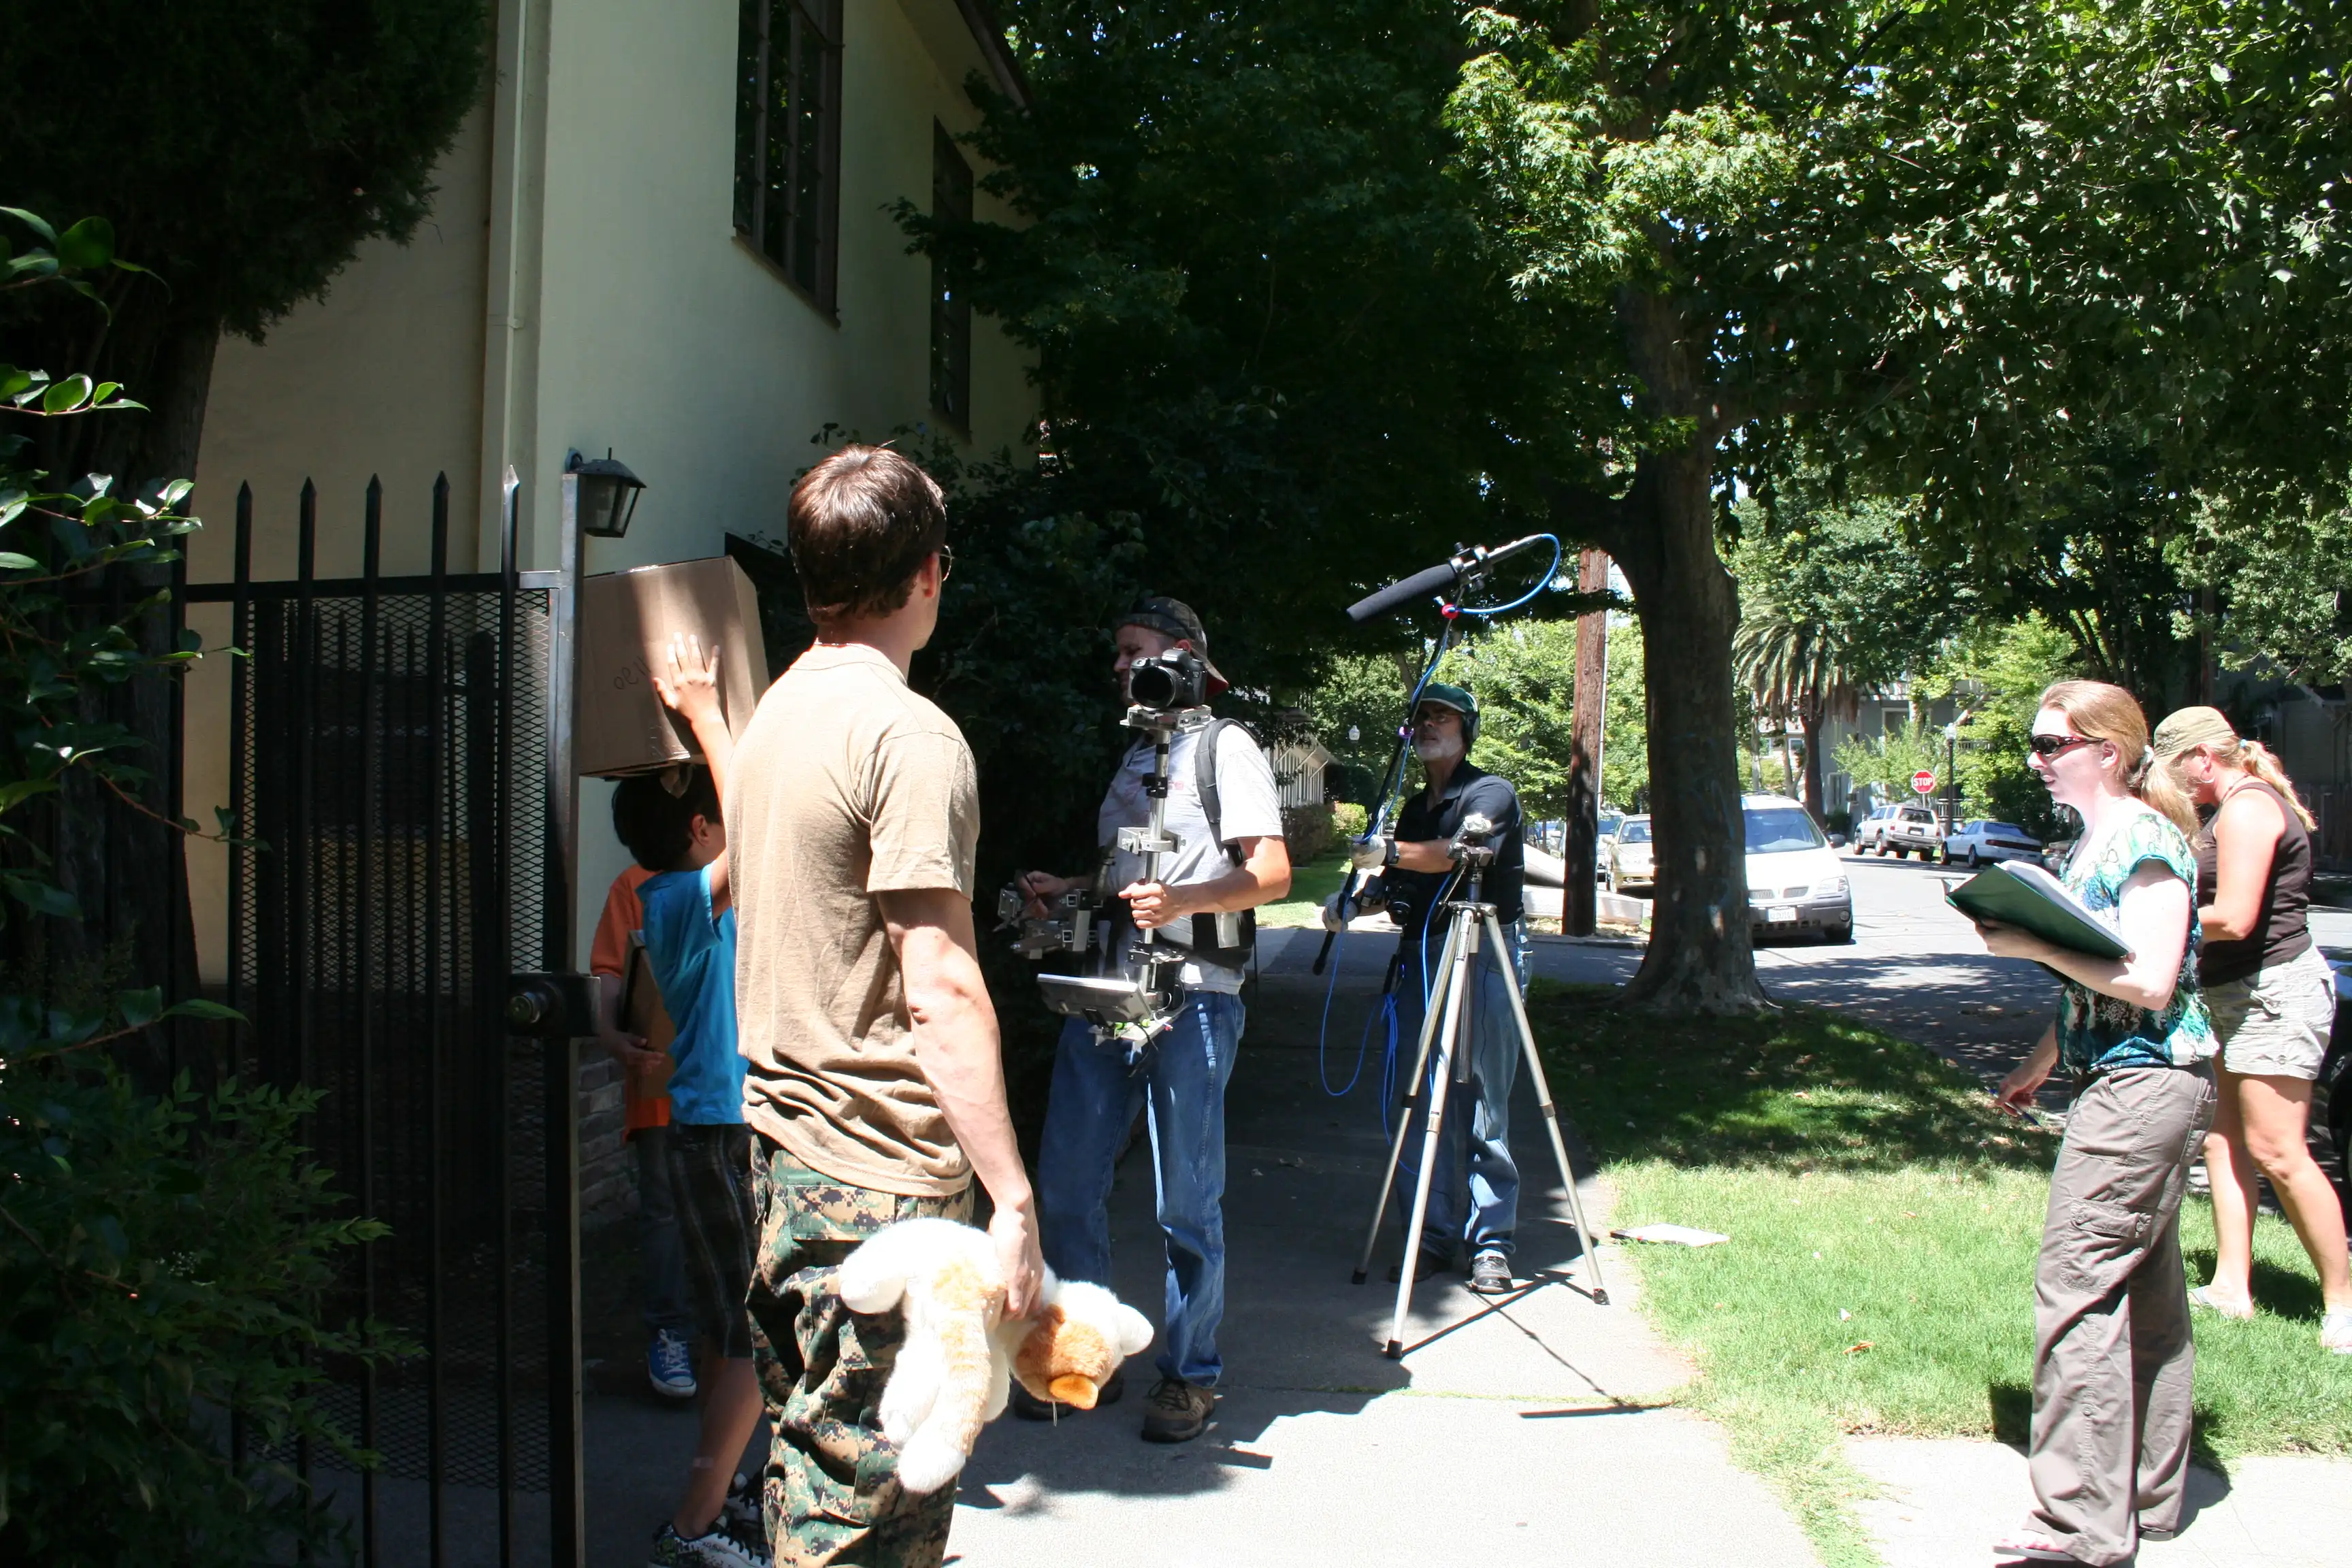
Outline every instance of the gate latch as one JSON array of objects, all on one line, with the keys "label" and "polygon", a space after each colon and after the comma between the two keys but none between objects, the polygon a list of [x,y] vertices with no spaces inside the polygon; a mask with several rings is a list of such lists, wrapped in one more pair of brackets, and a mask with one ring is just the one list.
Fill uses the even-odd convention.
[{"label": "gate latch", "polygon": [[521,973],[510,974],[504,1016],[515,1034],[558,1040],[593,1037],[597,1031],[597,992],[594,976],[572,973]]}]

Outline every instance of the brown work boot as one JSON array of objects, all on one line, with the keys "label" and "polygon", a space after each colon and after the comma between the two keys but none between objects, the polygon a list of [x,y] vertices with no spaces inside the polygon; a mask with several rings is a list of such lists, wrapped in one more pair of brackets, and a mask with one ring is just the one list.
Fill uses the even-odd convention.
[{"label": "brown work boot", "polygon": [[1192,1440],[1207,1429],[1217,1398],[1210,1389],[1188,1384],[1180,1378],[1163,1376],[1149,1393],[1141,1435],[1146,1441],[1171,1444]]}]

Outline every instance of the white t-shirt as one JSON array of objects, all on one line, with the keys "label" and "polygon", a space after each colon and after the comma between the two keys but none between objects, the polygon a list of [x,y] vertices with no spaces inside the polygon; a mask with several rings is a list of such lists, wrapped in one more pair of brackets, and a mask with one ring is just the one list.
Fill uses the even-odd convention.
[{"label": "white t-shirt", "polygon": [[[1213,880],[1232,868],[1223,845],[1255,837],[1279,837],[1283,833],[1278,793],[1267,757],[1239,725],[1228,725],[1220,732],[1214,769],[1220,806],[1219,842],[1213,842],[1198,792],[1195,753],[1203,726],[1180,731],[1171,743],[1165,826],[1180,847],[1163,861],[1160,880],[1171,888]],[[1149,825],[1150,802],[1144,786],[1154,766],[1154,748],[1147,736],[1129,750],[1113,779],[1098,814],[1098,843],[1108,848],[1116,846],[1120,828]],[[1219,966],[1186,963],[1178,983],[1187,988],[1237,994],[1244,980],[1241,972]],[[1114,893],[1140,879],[1142,857],[1119,851],[1113,856],[1108,890]],[[1133,931],[1123,921],[1113,934],[1114,952],[1125,952]]]}]

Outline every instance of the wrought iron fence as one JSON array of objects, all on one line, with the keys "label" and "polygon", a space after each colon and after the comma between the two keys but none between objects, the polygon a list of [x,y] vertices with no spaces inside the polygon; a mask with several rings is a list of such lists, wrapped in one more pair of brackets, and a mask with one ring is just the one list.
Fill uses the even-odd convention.
[{"label": "wrought iron fence", "polygon": [[511,973],[564,967],[569,885],[560,735],[562,574],[518,570],[516,496],[509,489],[499,573],[448,571],[449,489],[445,475],[433,489],[430,573],[420,578],[382,574],[382,487],[367,489],[362,575],[336,581],[316,576],[316,489],[301,491],[296,576],[254,581],[252,492],[239,491],[233,581],[189,586],[186,600],[231,605],[236,647],[228,728],[230,810],[238,826],[228,879],[228,1002],[247,1016],[232,1048],[240,1073],[326,1091],[306,1137],[359,1214],[386,1222],[388,1236],[358,1248],[338,1310],[381,1322],[416,1352],[382,1367],[334,1366],[330,1401],[380,1466],[342,1475],[329,1456],[298,1448],[282,1457],[350,1508],[363,1564],[580,1560],[576,1066],[572,1046],[511,1035],[504,1015]]}]

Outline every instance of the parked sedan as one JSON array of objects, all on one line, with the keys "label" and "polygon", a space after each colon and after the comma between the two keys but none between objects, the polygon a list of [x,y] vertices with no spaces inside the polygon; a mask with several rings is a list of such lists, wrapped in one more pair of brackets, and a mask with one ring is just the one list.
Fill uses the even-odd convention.
[{"label": "parked sedan", "polygon": [[1947,861],[1964,861],[1971,869],[1990,861],[2015,858],[2039,859],[2042,849],[2042,844],[2016,825],[1983,819],[1975,819],[1963,822],[1946,840],[1944,854]]},{"label": "parked sedan", "polygon": [[1625,816],[1607,848],[1605,862],[1609,889],[1614,892],[1651,891],[1655,886],[1650,817],[1644,815]]}]

